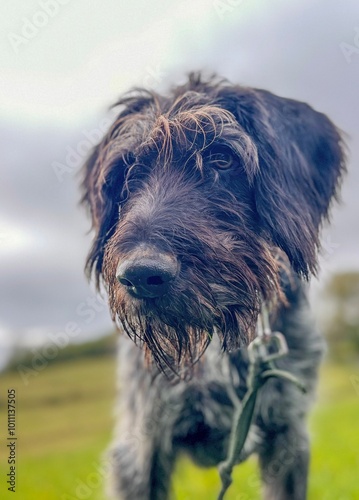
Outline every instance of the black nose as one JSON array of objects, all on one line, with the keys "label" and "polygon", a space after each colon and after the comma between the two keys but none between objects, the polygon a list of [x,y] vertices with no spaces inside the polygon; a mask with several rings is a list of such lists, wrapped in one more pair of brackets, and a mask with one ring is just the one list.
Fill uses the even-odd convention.
[{"label": "black nose", "polygon": [[132,257],[119,263],[116,274],[118,280],[132,296],[139,298],[153,298],[161,296],[167,292],[169,283],[176,277],[178,268],[178,263],[175,258],[167,254],[143,252],[139,252]]}]

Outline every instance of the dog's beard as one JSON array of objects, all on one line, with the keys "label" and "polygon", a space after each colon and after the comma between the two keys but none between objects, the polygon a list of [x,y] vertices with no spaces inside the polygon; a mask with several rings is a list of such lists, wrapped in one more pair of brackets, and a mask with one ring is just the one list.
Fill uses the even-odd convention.
[{"label": "dog's beard", "polygon": [[110,307],[113,318],[135,343],[145,347],[148,358],[153,360],[161,370],[171,370],[177,372],[180,367],[187,368],[194,365],[206,350],[215,331],[219,335],[223,350],[232,350],[246,345],[254,338],[257,319],[262,298],[270,299],[279,293],[278,276],[278,265],[268,247],[262,242],[258,242],[244,256],[243,245],[234,243],[231,253],[219,247],[211,255],[205,255],[205,265],[194,257],[190,263],[182,263],[180,275],[170,287],[166,295],[152,299],[139,299],[131,297],[115,278],[116,260],[108,251],[105,265]]},{"label": "dog's beard", "polygon": [[212,338],[214,321],[213,312],[206,306],[201,305],[193,293],[187,294],[187,299],[173,294],[161,298],[141,300],[127,297],[122,290],[121,297],[117,296],[115,316],[121,327],[130,337],[134,342],[145,346],[148,356],[152,358],[161,369],[169,368],[175,372],[180,365],[190,366],[198,359],[205,350]]}]

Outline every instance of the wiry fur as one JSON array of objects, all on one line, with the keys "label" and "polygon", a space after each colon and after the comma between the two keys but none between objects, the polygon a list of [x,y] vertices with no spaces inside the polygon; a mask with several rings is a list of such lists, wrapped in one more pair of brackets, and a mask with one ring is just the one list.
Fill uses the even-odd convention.
[{"label": "wiry fur", "polygon": [[[243,398],[247,365],[246,345],[253,339],[261,300],[271,304],[271,321],[285,334],[290,350],[289,356],[281,362],[313,388],[321,350],[321,342],[310,321],[303,280],[316,271],[320,227],[328,212],[345,170],[341,136],[326,116],[299,102],[278,97],[265,91],[236,86],[215,78],[204,82],[199,74],[192,74],[186,84],[175,88],[166,96],[138,89],[118,101],[119,115],[84,167],[83,200],[90,208],[95,236],[87,263],[88,273],[94,272],[99,287],[102,281],[108,293],[113,318],[134,342],[144,347],[147,363],[142,349],[121,338],[120,362],[123,406],[120,431],[114,447],[116,491],[121,499],[168,499],[171,472],[177,451],[188,450],[200,464],[213,465],[224,459],[233,412],[233,392]],[[308,452],[304,416],[311,396],[302,396],[290,383],[277,381],[268,383],[262,392],[254,423],[241,460],[254,451],[259,453],[267,499],[305,499]],[[143,246],[170,256],[178,263],[178,274],[165,295],[151,299],[132,297],[116,278],[117,265],[132,256]],[[171,371],[183,376],[190,373],[191,380],[169,379]],[[288,457],[281,463],[280,449],[287,449]]]}]

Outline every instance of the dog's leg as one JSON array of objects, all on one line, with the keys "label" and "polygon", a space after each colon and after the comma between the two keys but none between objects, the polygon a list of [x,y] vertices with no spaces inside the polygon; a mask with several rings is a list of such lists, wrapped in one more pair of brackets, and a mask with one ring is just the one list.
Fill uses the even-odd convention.
[{"label": "dog's leg", "polygon": [[129,441],[116,444],[111,453],[112,471],[112,489],[111,493],[113,498],[121,500],[168,500],[171,485],[170,480],[173,468],[174,460],[174,455],[165,453],[161,447],[156,447],[154,443],[146,442],[142,442],[140,446],[133,442]]},{"label": "dog's leg", "polygon": [[119,425],[109,457],[111,468],[110,495],[117,500],[167,500],[169,496],[171,475],[175,459],[175,453],[172,444],[172,427],[168,405],[162,401],[160,393],[164,386],[160,374],[154,379],[149,371],[143,369],[142,351],[125,337],[120,340],[119,363],[120,393]]},{"label": "dog's leg", "polygon": [[288,430],[277,435],[274,434],[266,438],[266,446],[259,455],[262,478],[264,485],[264,496],[265,500],[305,500],[307,492],[307,481],[309,461],[309,444],[304,425],[303,428],[295,429],[290,427]]},{"label": "dog's leg", "polygon": [[170,496],[171,486],[171,480],[175,459],[174,454],[166,454],[163,449],[157,448],[153,456],[150,480],[150,493],[148,498],[151,500],[168,500]]}]

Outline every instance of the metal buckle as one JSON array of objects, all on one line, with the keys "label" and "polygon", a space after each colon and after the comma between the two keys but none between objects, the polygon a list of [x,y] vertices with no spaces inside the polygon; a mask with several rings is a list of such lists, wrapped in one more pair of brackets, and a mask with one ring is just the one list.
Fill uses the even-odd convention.
[{"label": "metal buckle", "polygon": [[280,358],[284,356],[288,353],[288,348],[286,340],[283,334],[279,332],[271,332],[271,335],[264,335],[260,337],[255,338],[248,347],[248,352],[249,358],[252,363],[257,362],[267,362],[275,360]]}]

